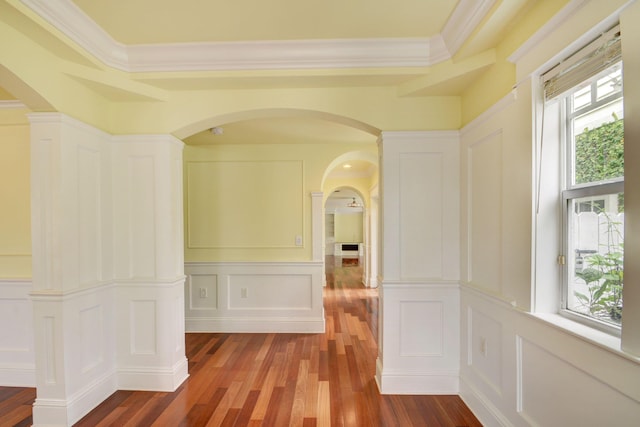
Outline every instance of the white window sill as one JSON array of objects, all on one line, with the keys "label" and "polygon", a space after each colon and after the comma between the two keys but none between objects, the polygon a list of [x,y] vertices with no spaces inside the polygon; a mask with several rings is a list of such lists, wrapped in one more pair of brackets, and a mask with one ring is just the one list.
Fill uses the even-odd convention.
[{"label": "white window sill", "polygon": [[629,360],[640,364],[640,358],[625,352],[621,349],[621,338],[617,336],[607,333],[575,321],[561,315],[553,313],[528,313],[533,317],[541,320],[550,325],[582,340],[602,348],[616,354]]}]

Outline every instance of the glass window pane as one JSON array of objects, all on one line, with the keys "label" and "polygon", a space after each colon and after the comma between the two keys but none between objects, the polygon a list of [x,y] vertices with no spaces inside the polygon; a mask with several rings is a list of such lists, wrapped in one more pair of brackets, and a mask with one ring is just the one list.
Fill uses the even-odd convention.
[{"label": "glass window pane", "polygon": [[[621,323],[622,309],[623,262],[624,209],[621,205],[623,193],[592,197],[579,198],[569,201],[569,229],[567,266],[569,272],[568,276],[567,309],[572,311],[590,316],[606,322],[618,325]],[[576,207],[591,204],[593,211],[583,211]]]},{"label": "glass window pane", "polygon": [[574,110],[578,110],[582,108],[591,103],[591,85],[587,85],[587,86],[575,92],[573,96],[573,102]]},{"label": "glass window pane", "polygon": [[574,163],[573,178],[573,184],[595,183],[624,177],[624,138],[622,97],[615,101],[577,117],[573,121],[573,131],[574,137],[572,158]]},{"label": "glass window pane", "polygon": [[600,100],[608,96],[618,92],[621,92],[622,88],[622,73],[621,68],[617,68],[604,76],[598,79],[596,83],[597,89],[597,100]]}]

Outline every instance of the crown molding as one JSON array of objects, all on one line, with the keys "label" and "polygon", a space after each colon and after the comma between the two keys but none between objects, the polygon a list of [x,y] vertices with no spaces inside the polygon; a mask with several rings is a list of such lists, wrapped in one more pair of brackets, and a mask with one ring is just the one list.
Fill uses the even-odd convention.
[{"label": "crown molding", "polygon": [[27,109],[28,107],[23,103],[19,101],[15,100],[0,100],[0,110],[6,110],[23,109]]},{"label": "crown molding", "polygon": [[233,70],[286,69],[377,67],[421,67],[430,65],[430,40],[426,38],[399,38],[397,39],[349,39],[239,42],[197,43],[164,44],[156,45],[134,45],[127,47],[130,72]]},{"label": "crown molding", "polygon": [[458,4],[442,33],[429,38],[351,39],[200,43],[155,44],[125,45],[116,41],[87,15],[72,0],[18,0],[91,55],[106,65],[125,72],[205,71],[234,70],[336,68],[407,67],[427,67],[451,58],[489,11],[496,0],[461,0]]},{"label": "crown molding", "polygon": [[460,0],[448,21],[442,30],[441,35],[450,57],[454,55],[461,47],[480,23],[485,17],[496,2],[496,0]]}]

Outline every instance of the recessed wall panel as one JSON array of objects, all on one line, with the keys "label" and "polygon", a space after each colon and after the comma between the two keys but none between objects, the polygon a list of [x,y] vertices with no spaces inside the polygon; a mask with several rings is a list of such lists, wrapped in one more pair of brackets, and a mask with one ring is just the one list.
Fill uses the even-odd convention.
[{"label": "recessed wall panel", "polygon": [[190,307],[191,310],[216,310],[218,307],[218,276],[214,274],[193,274],[188,276],[188,283]]},{"label": "recessed wall panel", "polygon": [[101,250],[102,246],[101,225],[101,172],[100,155],[98,151],[79,146],[77,155],[78,163],[78,189],[77,198],[78,220],[78,251],[79,263],[78,267],[80,284],[89,284],[99,281],[101,277]]},{"label": "recessed wall panel", "polygon": [[129,175],[130,179],[129,186],[130,196],[129,225],[130,253],[131,260],[130,265],[132,277],[155,277],[156,226],[155,215],[155,169],[154,158],[149,156],[134,157],[129,158]]},{"label": "recessed wall panel", "polygon": [[156,310],[156,302],[152,300],[131,301],[130,308],[131,353],[137,355],[147,354],[148,355],[153,355],[157,353],[156,340],[157,329]]},{"label": "recessed wall panel", "polygon": [[444,330],[443,303],[439,301],[403,301],[399,303],[400,317],[400,356],[404,357],[413,356],[442,356],[444,352],[444,342],[443,338]]},{"label": "recessed wall panel", "polygon": [[520,403],[520,414],[529,425],[552,426],[609,426],[614,418],[616,426],[637,426],[640,414],[640,403],[598,380],[592,376],[536,344],[521,337],[517,337],[520,358],[518,362],[520,382],[518,392],[518,399]]},{"label": "recessed wall panel", "polygon": [[468,156],[469,198],[468,202],[469,216],[469,280],[479,286],[497,291],[501,289],[502,227],[501,219],[503,207],[502,184],[502,133],[497,133],[470,146]]},{"label": "recessed wall panel", "polygon": [[312,310],[312,275],[265,275],[261,274],[251,275],[234,274],[229,276],[228,280],[229,309],[248,309],[271,310],[285,309],[302,310]]},{"label": "recessed wall panel", "polygon": [[103,344],[104,340],[103,335],[102,312],[100,306],[95,306],[81,311],[79,315],[80,340],[81,352],[81,366],[82,372],[86,372],[103,361]]},{"label": "recessed wall panel", "polygon": [[468,316],[469,326],[469,332],[468,363],[480,377],[498,393],[502,394],[502,356],[503,352],[502,343],[502,326],[500,322],[479,311],[469,308]]},{"label": "recessed wall panel", "polygon": [[443,158],[442,153],[406,153],[399,156],[399,164],[400,183],[399,187],[400,241],[400,273],[402,278],[442,278],[443,230],[443,168],[442,164]]},{"label": "recessed wall panel", "polygon": [[188,162],[186,166],[187,181],[188,247],[192,249],[241,248],[294,248],[296,236],[303,234],[303,161],[208,161],[206,162]]}]

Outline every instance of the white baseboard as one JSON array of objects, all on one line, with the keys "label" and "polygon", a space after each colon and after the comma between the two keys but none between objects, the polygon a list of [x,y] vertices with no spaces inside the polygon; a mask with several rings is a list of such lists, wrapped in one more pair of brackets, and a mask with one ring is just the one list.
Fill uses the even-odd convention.
[{"label": "white baseboard", "polygon": [[493,426],[510,427],[513,425],[492,403],[467,382],[462,376],[460,379],[460,396],[464,402],[479,420],[483,426],[489,427]]},{"label": "white baseboard", "polygon": [[457,372],[452,372],[448,374],[439,373],[416,373],[406,374],[384,372],[380,363],[380,358],[376,363],[376,383],[381,394],[428,395],[459,394],[459,377]]},{"label": "white baseboard", "polygon": [[229,333],[323,333],[325,330],[325,322],[324,317],[318,319],[314,318],[305,320],[298,318],[292,319],[270,318],[226,318],[185,318],[185,324],[186,332],[207,332],[216,333],[220,332]]},{"label": "white baseboard", "polygon": [[11,365],[5,364],[0,366],[0,386],[17,387],[36,387],[36,381],[35,366],[33,365],[26,366],[20,365]]},{"label": "white baseboard", "polygon": [[33,405],[33,427],[61,426],[70,426],[79,420],[106,399],[117,390],[115,374],[110,373],[101,377],[78,392],[68,399],[55,399],[37,398]]},{"label": "white baseboard", "polygon": [[180,361],[171,369],[156,369],[145,367],[122,369],[118,370],[117,377],[118,390],[154,391],[173,392],[188,378],[188,360],[185,358]]}]

